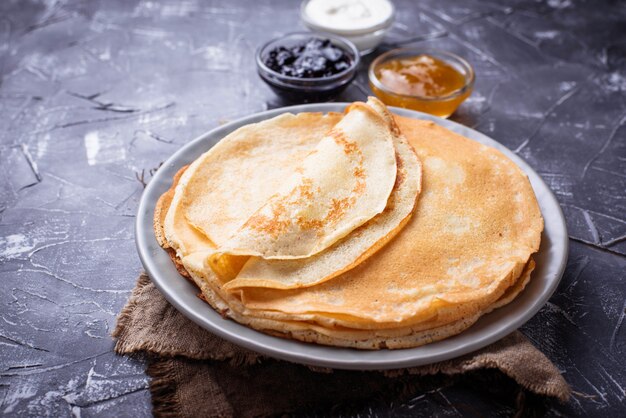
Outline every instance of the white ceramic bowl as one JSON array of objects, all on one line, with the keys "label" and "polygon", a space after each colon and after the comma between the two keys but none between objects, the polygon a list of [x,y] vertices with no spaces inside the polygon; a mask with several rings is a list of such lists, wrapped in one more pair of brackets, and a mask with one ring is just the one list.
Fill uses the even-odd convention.
[{"label": "white ceramic bowl", "polygon": [[302,22],[306,27],[315,32],[340,36],[348,40],[354,44],[362,56],[371,52],[383,41],[386,34],[393,23],[395,18],[395,9],[391,1],[387,1],[391,7],[391,13],[388,18],[381,22],[365,28],[353,29],[340,29],[328,26],[320,22],[314,21],[308,14],[306,10],[308,3],[312,0],[304,0],[301,5],[300,14]]}]

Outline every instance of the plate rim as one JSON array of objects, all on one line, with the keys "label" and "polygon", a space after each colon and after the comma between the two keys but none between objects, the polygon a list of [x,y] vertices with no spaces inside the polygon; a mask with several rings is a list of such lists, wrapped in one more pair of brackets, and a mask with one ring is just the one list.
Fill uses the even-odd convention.
[{"label": "plate rim", "polygon": [[[529,177],[540,206],[547,206],[551,208],[550,219],[553,223],[545,226],[542,235],[542,245],[535,257],[544,251],[552,251],[556,245],[558,260],[552,260],[550,266],[553,270],[538,297],[527,302],[527,306],[519,306],[533,283],[538,281],[535,272],[526,289],[511,303],[483,316],[468,329],[454,336],[419,347],[393,350],[360,350],[352,348],[333,347],[301,342],[267,335],[229,319],[224,319],[207,304],[196,297],[197,288],[177,273],[175,279],[167,278],[175,270],[167,254],[157,243],[153,228],[153,216],[156,200],[171,184],[173,174],[181,167],[197,157],[191,159],[187,156],[206,142],[209,146],[197,152],[204,152],[212,147],[224,136],[241,126],[270,118],[286,112],[296,113],[307,112],[340,112],[351,103],[343,102],[298,105],[278,108],[248,115],[203,133],[184,145],[169,157],[151,179],[143,192],[138,206],[135,224],[135,239],[137,251],[142,264],[154,284],[169,302],[186,317],[207,330],[235,344],[268,356],[302,364],[340,369],[365,370],[380,370],[419,366],[451,359],[480,349],[500,339],[519,328],[537,313],[547,302],[557,288],[566,267],[569,249],[569,240],[564,216],[556,197],[538,173],[518,155],[487,135],[453,121],[416,111],[389,106],[392,113],[413,118],[430,120],[444,127],[478,142],[496,148],[507,156]],[[500,312],[509,312],[509,321],[496,318]],[[548,238],[550,245],[547,249],[543,248]],[[189,296],[189,287],[196,289]],[[163,263],[163,257],[167,258],[169,265]],[[542,212],[546,225],[546,214]],[[554,229],[553,236],[547,234]],[[471,339],[472,333],[479,334]],[[482,322],[482,328],[476,328]]]}]

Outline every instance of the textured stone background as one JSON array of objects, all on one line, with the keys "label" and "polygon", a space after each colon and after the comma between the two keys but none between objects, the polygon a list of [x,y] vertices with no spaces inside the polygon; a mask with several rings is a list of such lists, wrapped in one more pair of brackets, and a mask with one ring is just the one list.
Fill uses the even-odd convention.
[{"label": "textured stone background", "polygon": [[[192,138],[229,120],[284,104],[257,78],[252,54],[260,42],[298,28],[298,2],[189,1],[106,1],[2,0],[0,12],[0,414],[73,416],[112,415],[141,417],[151,413],[143,360],[116,357],[109,334],[141,268],[133,242],[134,213],[143,188],[160,162]],[[594,415],[617,416],[626,409],[626,276],[626,2],[529,1],[395,1],[399,16],[385,47],[402,44],[435,46],[462,54],[476,67],[476,91],[452,118],[487,134],[516,151],[539,172],[555,192],[567,217],[572,247],[567,270],[557,294],[522,330],[555,362],[578,394],[566,405],[546,404],[547,416]],[[443,416],[513,414],[516,407],[465,381],[416,394],[400,402],[384,397],[345,409],[345,415],[404,415]],[[367,58],[359,76],[339,101],[363,100],[368,92],[365,70]]]}]

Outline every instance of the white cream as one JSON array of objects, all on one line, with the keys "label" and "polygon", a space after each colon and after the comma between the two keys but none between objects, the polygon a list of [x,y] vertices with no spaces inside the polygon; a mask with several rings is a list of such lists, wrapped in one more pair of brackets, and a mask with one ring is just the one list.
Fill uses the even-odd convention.
[{"label": "white cream", "polygon": [[383,24],[390,19],[393,13],[393,7],[388,0],[310,0],[306,5],[304,11],[311,22],[329,30],[346,31],[358,31],[370,29]]},{"label": "white cream", "polygon": [[305,0],[301,9],[301,17],[306,26],[317,32],[330,33],[343,37],[354,43],[362,54],[368,53],[381,43],[387,31],[393,22],[394,14],[393,4],[388,0]]}]

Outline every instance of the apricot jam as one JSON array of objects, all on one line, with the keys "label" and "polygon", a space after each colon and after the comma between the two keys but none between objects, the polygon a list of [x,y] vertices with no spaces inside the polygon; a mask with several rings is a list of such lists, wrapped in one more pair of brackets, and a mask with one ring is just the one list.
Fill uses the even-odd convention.
[{"label": "apricot jam", "polygon": [[457,108],[471,93],[473,78],[473,73],[468,63],[453,55],[449,55],[462,61],[461,64],[466,64],[468,72],[462,73],[463,65],[458,67],[448,62],[448,56],[441,58],[430,54],[387,56],[395,51],[390,51],[373,62],[370,71],[370,86],[376,96],[388,105],[412,109],[443,117],[449,117]]}]

